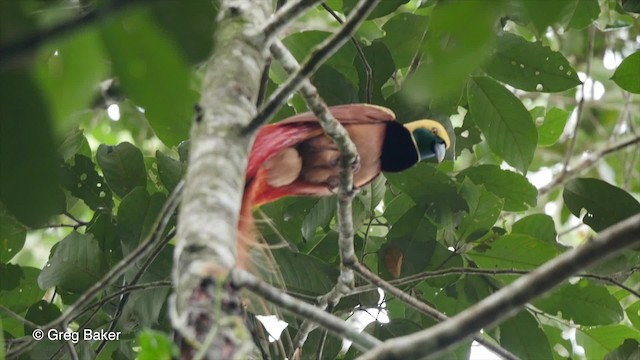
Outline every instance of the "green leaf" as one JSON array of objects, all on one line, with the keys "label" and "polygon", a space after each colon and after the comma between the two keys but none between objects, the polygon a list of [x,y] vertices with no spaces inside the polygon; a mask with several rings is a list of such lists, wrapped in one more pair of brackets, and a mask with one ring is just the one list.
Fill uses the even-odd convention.
[{"label": "green leaf", "polygon": [[469,207],[468,213],[464,215],[457,229],[459,239],[465,239],[477,231],[490,229],[495,223],[499,216],[504,204],[505,200],[487,191],[483,185],[474,185],[471,180],[465,178],[462,184],[461,194],[467,202]]},{"label": "green leaf", "polygon": [[19,222],[0,205],[0,263],[7,263],[23,248],[26,238],[26,232],[27,228]]},{"label": "green leaf", "polygon": [[170,360],[178,357],[179,352],[176,346],[166,333],[153,330],[143,330],[138,336],[137,340],[140,347],[140,351],[137,356],[137,360]]},{"label": "green leaf", "polygon": [[110,209],[114,206],[111,189],[106,184],[105,180],[96,172],[94,163],[88,158],[79,154],[75,154],[73,165],[65,164],[62,168],[62,185],[74,196],[81,199],[94,211],[103,208]]},{"label": "green leaf", "polygon": [[482,141],[481,134],[480,130],[478,129],[473,120],[471,112],[467,112],[464,118],[463,125],[454,129],[455,133],[456,142],[455,151],[456,157],[459,157],[464,149],[469,150],[472,154],[474,151],[473,147]]},{"label": "green leaf", "polygon": [[547,147],[556,143],[562,134],[567,121],[572,112],[563,110],[554,107],[547,112],[544,118],[544,121],[542,125],[538,127],[538,145],[542,147]]},{"label": "green leaf", "polygon": [[567,25],[568,28],[578,29],[582,29],[590,25],[593,21],[597,19],[600,14],[600,5],[598,4],[598,0],[574,0],[575,5],[571,16],[569,21]]},{"label": "green leaf", "polygon": [[637,51],[625,58],[615,71],[611,79],[619,86],[625,90],[636,94],[640,94],[640,51]]},{"label": "green leaf", "polygon": [[11,264],[0,264],[0,294],[0,303],[14,312],[20,314],[27,310],[30,305],[41,299],[44,295],[45,291],[38,287],[36,280],[41,270],[30,267],[22,267]]},{"label": "green leaf", "polygon": [[[304,61],[311,53],[314,47],[318,45],[329,36],[330,33],[318,31],[306,31],[292,34],[286,37],[283,42],[299,62]],[[344,46],[334,54],[325,64],[333,68],[343,75],[350,83],[355,85],[358,81],[358,77],[353,65],[355,54],[355,49],[351,46]]]},{"label": "green leaf", "polygon": [[93,217],[86,229],[86,233],[92,234],[97,241],[101,250],[105,255],[106,262],[108,267],[113,267],[116,263],[122,259],[122,248],[119,235],[117,231],[116,220],[110,212],[95,212]]},{"label": "green leaf", "polygon": [[541,3],[537,0],[520,0],[519,2],[521,3],[528,17],[533,24],[538,34],[544,34],[547,28],[556,24],[563,23],[565,18],[570,18],[573,12],[574,5],[577,0],[557,0]]},{"label": "green leaf", "polygon": [[623,311],[617,299],[603,286],[590,284],[588,281],[583,280],[576,284],[567,284],[552,292],[548,295],[534,303],[535,306],[549,314],[554,315],[561,312],[561,317],[567,320],[571,320],[577,324],[588,326],[601,325],[607,325],[620,322],[623,318]]},{"label": "green leaf", "polygon": [[623,9],[629,12],[640,14],[640,3],[635,0],[622,0],[621,4]]},{"label": "green leaf", "polygon": [[500,344],[519,358],[526,359],[553,359],[552,352],[547,338],[534,317],[526,311],[521,311],[515,316],[500,324]]},{"label": "green leaf", "polygon": [[[57,319],[61,314],[60,309],[54,304],[48,302],[44,300],[40,300],[29,307],[25,316],[26,319],[38,325],[44,325],[52,321]],[[25,334],[31,333],[35,329],[25,323],[24,328]]]},{"label": "green leaf", "polygon": [[38,277],[38,284],[42,289],[46,289],[59,286],[71,292],[81,292],[103,277],[108,269],[104,260],[104,255],[100,248],[97,240],[90,234],[83,234],[73,231],[53,247],[52,253],[47,264]]},{"label": "green leaf", "polygon": [[560,254],[555,246],[535,238],[522,234],[509,234],[499,238],[491,244],[489,249],[485,249],[477,248],[468,253],[472,258],[480,267],[488,269],[502,268],[529,269],[533,269]]},{"label": "green leaf", "polygon": [[502,169],[495,165],[482,165],[474,167],[468,168],[458,174],[458,179],[463,179],[465,176],[469,178],[477,185],[484,185],[487,190],[504,199],[504,210],[509,211],[522,211],[527,209],[527,204],[530,206],[535,206],[537,201],[537,190],[534,186],[530,184],[526,177],[514,172]]},{"label": "green leaf", "polygon": [[[278,265],[278,269],[284,281],[286,288],[291,291],[313,296],[317,296],[325,294],[332,289],[339,274],[339,271],[318,258],[300,253],[295,253],[285,249],[273,251],[273,255]],[[270,274],[264,274],[265,277]]]},{"label": "green leaf", "polygon": [[516,233],[528,235],[543,241],[554,244],[556,243],[557,235],[554,222],[552,218],[545,214],[532,214],[521,219],[514,223],[512,227],[512,233]]},{"label": "green leaf", "polygon": [[99,92],[99,84],[105,77],[107,69],[103,47],[95,27],[88,27],[82,31],[78,31],[48,46],[45,59],[41,60],[37,72],[40,84],[45,91],[44,94],[48,97],[52,112],[57,124],[57,128],[65,131],[71,128],[79,122],[79,115],[90,108],[92,102]]},{"label": "green leaf", "polygon": [[537,142],[537,132],[530,115],[520,100],[500,84],[487,77],[473,77],[468,86],[468,97],[469,105],[474,121],[484,134],[491,149],[508,163],[525,174],[532,160]]},{"label": "green leaf", "polygon": [[382,87],[387,82],[394,72],[396,68],[393,62],[392,55],[383,42],[377,41],[370,46],[364,48],[363,52],[371,69],[371,88],[372,92],[370,101],[369,102],[367,91],[367,73],[360,57],[354,57],[354,65],[357,70],[359,79],[359,100],[377,104],[384,103],[384,97],[382,93]]},{"label": "green leaf", "polygon": [[173,146],[189,137],[190,121],[193,115],[193,104],[197,101],[197,96],[190,86],[190,71],[181,53],[173,42],[151,19],[148,12],[140,10],[123,12],[123,16],[109,18],[102,27],[102,38],[109,54],[114,71],[125,91],[139,106],[145,109],[145,115],[158,138],[168,146]]},{"label": "green leaf", "polygon": [[631,360],[640,358],[640,344],[638,341],[631,339],[626,339],[623,344],[618,347],[608,354],[604,359],[607,360]]},{"label": "green leaf", "polygon": [[84,135],[83,130],[79,128],[75,128],[67,134],[58,147],[57,153],[62,157],[64,162],[67,162],[73,158],[76,154],[80,154],[89,158],[92,156],[91,149],[85,136]]},{"label": "green leaf", "polygon": [[144,188],[138,187],[123,198],[118,209],[117,220],[117,227],[123,244],[126,250],[130,251],[138,245],[140,241],[150,233],[166,198],[163,194],[157,193],[150,196]]},{"label": "green leaf", "polygon": [[391,184],[410,196],[414,203],[423,206],[428,207],[432,214],[437,214],[441,212],[450,211],[466,210],[467,206],[465,201],[460,195],[456,186],[449,176],[427,163],[422,163],[400,173],[385,173],[386,178]]},{"label": "green leaf", "polygon": [[305,240],[311,240],[315,234],[317,227],[323,227],[327,226],[335,214],[337,203],[336,198],[332,196],[333,197],[326,197],[321,199],[311,208],[310,212],[306,215],[302,224],[302,233]]},{"label": "green leaf", "polygon": [[[389,50],[397,68],[400,69],[409,67],[415,55],[422,46],[422,34],[426,31],[428,22],[428,17],[407,13],[399,13],[386,22],[382,28],[387,34],[382,40]],[[412,34],[412,36],[407,36],[407,34]]]},{"label": "green leaf", "polygon": [[158,175],[165,188],[171,193],[175,187],[183,177],[186,171],[186,164],[181,162],[158,150],[156,153],[156,162],[158,170]]},{"label": "green leaf", "polygon": [[583,347],[585,351],[585,355],[587,359],[603,359],[607,354],[623,344],[626,339],[640,339],[640,331],[624,325],[609,325],[604,326],[589,328],[583,330],[578,328],[576,332],[576,342]]},{"label": "green leaf", "polygon": [[355,103],[358,102],[358,93],[355,85],[348,80],[342,73],[329,66],[321,66],[312,77],[312,81],[321,95],[328,105],[335,105]]},{"label": "green leaf", "polygon": [[550,345],[553,350],[553,360],[566,360],[568,356],[570,356],[573,348],[570,340],[565,338],[563,335],[563,330],[559,328],[547,325],[543,325],[542,327],[546,335]]},{"label": "green leaf", "polygon": [[170,288],[152,288],[137,291],[132,293],[122,312],[122,319],[126,320],[123,325],[127,328],[141,328],[150,327],[158,323],[162,308],[166,301]]},{"label": "green leaf", "polygon": [[[463,2],[456,1],[438,2],[429,20],[429,33],[424,42],[422,48],[423,59],[417,71],[407,81],[407,95],[413,103],[424,104],[430,101],[440,101],[450,96],[457,96],[459,91],[463,88],[470,74],[474,73],[484,62],[490,53],[490,49],[495,36],[495,25],[505,2],[495,1],[468,0]],[[404,32],[409,37],[421,36],[423,31],[416,34]]]},{"label": "green leaf", "polygon": [[64,210],[59,203],[58,174],[55,155],[55,149],[50,122],[51,116],[45,100],[31,74],[20,69],[0,70],[0,83],[3,89],[0,93],[0,107],[2,113],[0,125],[0,200],[6,208],[11,213],[21,222],[32,227],[41,226],[49,217]]},{"label": "green leaf", "polygon": [[596,231],[600,231],[640,212],[640,204],[635,198],[625,191],[602,180],[589,178],[581,178],[572,180],[566,185],[563,193],[563,197],[565,204],[572,214],[578,217],[582,216],[582,208],[587,211],[586,215],[582,217],[582,221]]},{"label": "green leaf", "polygon": [[487,73],[494,78],[522,90],[533,92],[558,92],[573,88],[581,83],[575,71],[564,56],[559,52],[553,51],[548,47],[539,42],[532,43],[519,36],[509,33],[504,33],[497,41],[494,54],[486,68]]},{"label": "green leaf", "polygon": [[121,198],[138,186],[146,187],[146,169],[142,153],[137,147],[127,142],[123,142],[116,146],[100,145],[96,153],[96,159],[110,188]]},{"label": "green leaf", "polygon": [[166,1],[154,2],[150,4],[150,9],[155,22],[172,41],[176,47],[179,47],[185,58],[195,65],[205,61],[211,52],[213,45],[213,36],[216,24],[215,20],[218,8],[215,3],[209,0],[192,0],[188,1]]},{"label": "green leaf", "polygon": [[[410,209],[399,219],[393,225],[387,235],[387,242],[401,252],[403,257],[401,271],[402,276],[412,275],[425,270],[430,263],[430,259],[434,252],[434,248],[436,244],[437,229],[425,216],[425,210],[423,207],[415,206]],[[378,257],[380,261],[384,261],[386,248],[382,248]],[[379,269],[384,269],[385,265],[379,265]]]}]

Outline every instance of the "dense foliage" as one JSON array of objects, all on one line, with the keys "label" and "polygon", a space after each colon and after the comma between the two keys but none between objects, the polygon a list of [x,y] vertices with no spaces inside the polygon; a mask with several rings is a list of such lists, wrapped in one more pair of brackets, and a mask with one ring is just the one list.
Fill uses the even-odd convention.
[{"label": "dense foliage", "polygon": [[[640,6],[633,0],[481,1],[383,0],[353,37],[359,49],[349,42],[312,76],[312,81],[329,105],[368,102],[393,109],[401,123],[427,117],[443,121],[456,143],[442,164],[425,163],[399,174],[385,174],[361,190],[353,202],[358,258],[383,278],[400,282],[399,287],[452,316],[520,276],[611,225],[640,212],[640,149],[636,141],[640,124]],[[125,6],[105,1],[0,0],[0,305],[0,318],[6,350],[11,354],[37,325],[50,323],[154,230],[156,216],[187,167],[188,137],[206,58],[211,51],[216,7],[210,0],[144,2]],[[603,263],[528,305],[516,316],[484,332],[522,359],[611,358],[630,359],[640,355],[640,254],[636,248]],[[172,351],[166,310],[173,247],[170,243],[147,268],[143,259],[112,286],[103,289],[94,303],[61,327],[107,330],[117,318],[115,330],[123,332],[119,341],[81,341],[74,345],[81,358],[92,358],[99,347],[99,358],[167,358]],[[272,251],[287,292],[309,300],[332,289],[339,265],[334,198],[288,198],[262,207],[260,229],[267,243],[289,245]],[[309,12],[284,35],[284,43],[301,62],[340,24],[321,6]],[[391,322],[367,328],[379,339],[401,336],[430,326],[435,322],[391,297],[384,304]],[[37,341],[27,351],[31,358],[68,357],[63,341]],[[334,311],[346,318],[356,305],[371,308],[379,305],[376,291],[347,297]],[[50,29],[88,12],[101,15],[57,36]],[[286,73],[274,61],[266,85],[267,95],[286,79]],[[307,109],[297,94],[278,113],[274,121]],[[355,5],[356,0],[331,0],[324,2],[341,17]],[[324,349],[325,359],[336,358],[342,341],[329,336]],[[123,309],[118,308],[122,287],[134,281],[145,286],[130,293]],[[453,350],[444,358],[469,358],[470,340]],[[323,334],[315,330],[305,346],[313,354]],[[286,316],[293,337],[299,322]],[[401,282],[411,275],[422,275],[417,282]],[[439,277],[428,272],[450,269]],[[164,236],[172,237],[171,223]]]}]

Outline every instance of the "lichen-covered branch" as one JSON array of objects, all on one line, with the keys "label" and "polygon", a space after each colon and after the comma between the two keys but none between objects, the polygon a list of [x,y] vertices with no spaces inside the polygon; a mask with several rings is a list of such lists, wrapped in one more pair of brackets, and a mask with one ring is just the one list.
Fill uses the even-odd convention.
[{"label": "lichen-covered branch", "polygon": [[270,12],[271,0],[222,0],[220,4],[214,41],[216,45],[208,64],[199,105],[201,112],[192,127],[189,162],[184,193],[179,215],[174,258],[173,281],[176,288],[169,305],[172,324],[182,338],[182,356],[189,358],[196,354],[213,328],[217,336],[209,342],[204,354],[206,359],[246,358],[254,348],[240,316],[241,308],[237,290],[225,285],[226,279],[236,260],[236,231],[244,183],[244,175],[251,139],[240,132],[255,115],[255,103],[260,85],[261,74],[265,64],[264,42],[257,38]]}]

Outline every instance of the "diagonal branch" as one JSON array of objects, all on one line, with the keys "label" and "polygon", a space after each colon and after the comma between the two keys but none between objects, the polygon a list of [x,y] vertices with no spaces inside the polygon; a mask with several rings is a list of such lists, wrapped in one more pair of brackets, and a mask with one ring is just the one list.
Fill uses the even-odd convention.
[{"label": "diagonal branch", "polygon": [[258,115],[254,117],[247,127],[242,130],[243,135],[251,134],[270,119],[284,104],[288,97],[301,86],[303,80],[307,78],[312,74],[332,55],[346,42],[377,4],[381,0],[361,0],[352,11],[341,29],[328,38],[314,50],[305,63],[276,90],[269,98],[267,104],[263,107]]},{"label": "diagonal branch", "polygon": [[263,28],[262,32],[265,38],[268,39],[275,38],[280,31],[302,14],[308,9],[323,1],[321,0],[300,0],[296,1],[289,1],[277,11],[267,24]]},{"label": "diagonal branch", "polygon": [[581,246],[568,251],[544,264],[529,274],[525,275],[447,321],[443,322],[423,331],[387,341],[382,345],[358,358],[360,360],[412,358],[420,358],[433,355],[464,339],[485,327],[511,316],[528,302],[555,287],[580,270],[612,256],[628,247],[640,244],[640,213],[608,228],[601,232],[593,239]]}]

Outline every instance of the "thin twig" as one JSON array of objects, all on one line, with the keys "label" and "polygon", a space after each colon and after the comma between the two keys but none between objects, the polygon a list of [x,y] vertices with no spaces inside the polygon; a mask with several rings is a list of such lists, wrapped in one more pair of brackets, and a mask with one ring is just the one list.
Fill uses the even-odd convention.
[{"label": "thin twig", "polygon": [[370,12],[377,4],[381,0],[361,0],[352,11],[341,29],[328,38],[321,44],[315,48],[308,60],[271,95],[267,103],[261,110],[257,116],[242,131],[243,136],[253,133],[261,126],[268,121],[285,102],[288,97],[302,85],[302,81],[306,79],[318,69],[338,48],[344,44]]},{"label": "thin twig", "polygon": [[[366,103],[372,103],[373,89],[373,71],[366,57],[362,48],[356,39],[352,36],[350,36],[350,41],[354,46],[355,50],[363,65],[365,70],[366,80]],[[323,2],[322,6],[339,24],[343,24],[344,22],[330,6]]]},{"label": "thin twig", "polygon": [[596,164],[602,158],[616,152],[633,145],[640,143],[640,135],[610,146],[603,149],[587,157],[576,165],[570,168],[562,170],[550,183],[542,187],[538,191],[540,196],[547,194],[550,191],[557,186],[562,184]]}]

